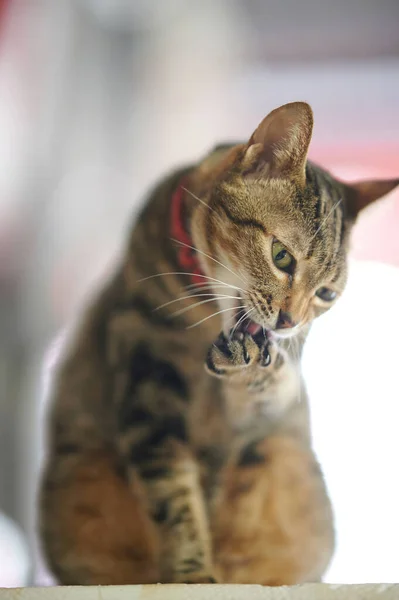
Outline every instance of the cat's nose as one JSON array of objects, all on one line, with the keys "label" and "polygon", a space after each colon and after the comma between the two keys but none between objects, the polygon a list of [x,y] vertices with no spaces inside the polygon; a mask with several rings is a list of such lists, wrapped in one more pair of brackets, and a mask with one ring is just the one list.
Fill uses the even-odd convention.
[{"label": "cat's nose", "polygon": [[292,317],[292,315],[288,312],[287,312],[280,310],[276,325],[276,329],[283,329],[292,328],[296,326],[296,324]]}]

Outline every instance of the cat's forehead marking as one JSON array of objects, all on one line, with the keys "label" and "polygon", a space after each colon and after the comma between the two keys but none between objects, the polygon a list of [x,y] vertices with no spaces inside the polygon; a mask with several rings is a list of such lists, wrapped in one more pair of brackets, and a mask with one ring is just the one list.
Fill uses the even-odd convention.
[{"label": "cat's forehead marking", "polygon": [[232,182],[227,182],[220,185],[217,194],[219,201],[228,211],[233,220],[243,223],[247,222],[258,223],[266,233],[272,234],[290,246],[294,246],[302,255],[306,250],[309,233],[307,224],[300,211],[295,210],[295,197],[296,191],[294,185],[284,180],[255,178],[248,181],[238,178]]},{"label": "cat's forehead marking", "polygon": [[306,170],[306,184],[304,188],[299,188],[292,182],[286,179],[260,177],[255,176],[247,178],[235,177],[218,185],[217,196],[222,204],[227,205],[234,222],[244,224],[249,223],[256,224],[268,234],[272,234],[284,244],[298,261],[305,260],[303,271],[299,268],[298,277],[309,287],[317,287],[321,282],[332,281],[339,282],[345,278],[346,266],[345,257],[347,229],[342,203],[342,191],[339,184],[328,173],[309,164]]}]

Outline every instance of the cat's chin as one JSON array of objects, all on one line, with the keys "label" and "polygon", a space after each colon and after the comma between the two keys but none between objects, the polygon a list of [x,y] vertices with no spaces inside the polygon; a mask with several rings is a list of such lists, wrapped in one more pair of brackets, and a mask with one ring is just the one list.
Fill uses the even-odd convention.
[{"label": "cat's chin", "polygon": [[292,338],[296,336],[300,333],[301,329],[299,326],[297,326],[292,328],[284,330],[282,329],[278,330],[280,329],[274,331],[273,334],[276,339],[287,339]]}]

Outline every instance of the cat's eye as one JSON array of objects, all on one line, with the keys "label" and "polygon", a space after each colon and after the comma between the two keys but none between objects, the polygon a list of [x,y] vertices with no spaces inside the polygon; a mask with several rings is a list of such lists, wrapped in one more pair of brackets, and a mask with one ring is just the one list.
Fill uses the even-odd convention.
[{"label": "cat's eye", "polygon": [[316,296],[320,298],[322,300],[326,302],[331,302],[335,300],[337,296],[337,293],[329,288],[325,287],[320,287],[316,292]]},{"label": "cat's eye", "polygon": [[275,240],[272,245],[272,253],[273,261],[277,268],[284,271],[290,271],[294,264],[294,260],[292,256],[285,247],[282,243],[277,240]]}]

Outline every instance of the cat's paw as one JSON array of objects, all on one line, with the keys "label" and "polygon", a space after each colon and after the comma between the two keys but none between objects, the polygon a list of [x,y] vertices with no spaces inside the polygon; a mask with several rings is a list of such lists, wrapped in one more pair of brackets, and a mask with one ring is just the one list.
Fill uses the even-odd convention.
[{"label": "cat's paw", "polygon": [[249,367],[255,364],[266,367],[270,364],[271,360],[268,339],[262,334],[254,337],[247,333],[237,332],[230,336],[226,336],[222,332],[209,350],[206,361],[206,368],[211,374],[223,377]]},{"label": "cat's paw", "polygon": [[276,345],[271,343],[265,334],[261,331],[253,336],[253,340],[259,349],[258,364],[261,367],[267,367],[270,365],[278,350]]}]

